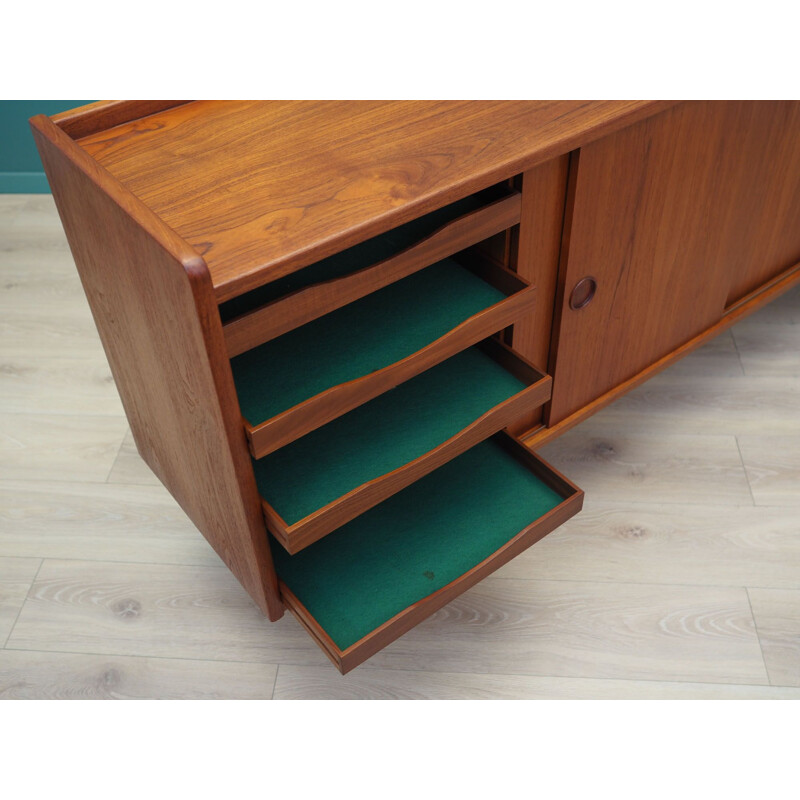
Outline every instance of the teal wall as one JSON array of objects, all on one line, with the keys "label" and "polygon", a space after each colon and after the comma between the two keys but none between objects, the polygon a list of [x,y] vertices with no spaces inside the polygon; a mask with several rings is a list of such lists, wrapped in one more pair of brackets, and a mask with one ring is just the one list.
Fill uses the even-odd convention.
[{"label": "teal wall", "polygon": [[50,189],[43,171],[28,122],[29,118],[40,113],[51,115],[92,102],[85,100],[26,100],[22,101],[0,101],[0,193],[49,193]]}]

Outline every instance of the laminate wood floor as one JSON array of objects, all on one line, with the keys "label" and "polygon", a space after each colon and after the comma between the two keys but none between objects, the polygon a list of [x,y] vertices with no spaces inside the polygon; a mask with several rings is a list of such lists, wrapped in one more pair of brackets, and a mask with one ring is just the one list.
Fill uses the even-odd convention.
[{"label": "laminate wood floor", "polygon": [[587,491],[584,512],[348,676],[341,677],[290,615],[273,625],[264,618],[137,454],[50,196],[0,196],[0,698],[773,698],[800,698],[800,289],[785,295],[543,449],[542,454]]}]

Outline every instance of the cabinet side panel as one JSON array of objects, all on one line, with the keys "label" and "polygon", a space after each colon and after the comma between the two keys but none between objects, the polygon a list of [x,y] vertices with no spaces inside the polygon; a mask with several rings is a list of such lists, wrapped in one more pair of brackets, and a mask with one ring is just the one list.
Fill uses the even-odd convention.
[{"label": "cabinet side panel", "polygon": [[202,261],[119,185],[46,117],[32,119],[34,134],[73,255],[139,451],[261,609],[276,620],[283,612],[246,444],[208,271]]}]

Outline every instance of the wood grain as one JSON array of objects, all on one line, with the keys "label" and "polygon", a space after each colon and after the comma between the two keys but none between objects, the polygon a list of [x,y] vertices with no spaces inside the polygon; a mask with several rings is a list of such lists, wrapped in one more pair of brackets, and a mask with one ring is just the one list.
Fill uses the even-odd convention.
[{"label": "wood grain", "polygon": [[48,294],[53,291],[60,292],[70,297],[81,290],[80,283],[68,245],[62,233],[57,237],[47,232],[43,235],[26,231],[22,232],[18,231],[9,232],[9,228],[3,228],[0,233],[0,274],[2,274],[3,286],[12,291],[19,285],[24,286],[35,284],[43,289],[43,301],[47,302]]},{"label": "wood grain", "polygon": [[[726,649],[716,647],[712,633],[688,648],[688,631],[643,624],[648,608],[659,618],[692,604],[699,615],[710,611],[705,585],[796,589],[796,506],[743,508],[738,503],[752,502],[745,486],[741,500],[713,504],[604,499],[601,485],[591,484],[584,511],[495,574],[519,579],[514,586],[532,585],[515,606],[528,613],[512,620],[501,593],[487,604],[462,605],[486,583],[462,596],[451,626],[447,607],[422,625],[435,627],[436,641],[425,645],[403,638],[345,677],[340,676],[291,616],[272,626],[266,623],[225,568],[178,566],[178,562],[212,551],[199,536],[191,543],[191,523],[180,524],[179,512],[158,486],[116,487],[79,481],[67,483],[14,477],[1,500],[0,539],[30,557],[76,556],[87,550],[106,563],[59,562],[82,590],[34,600],[36,612],[25,621],[25,637],[52,652],[10,651],[0,661],[4,684],[46,696],[103,693],[104,664],[115,664],[120,676],[108,692],[128,696],[209,696],[214,692],[259,692],[258,668],[279,663],[276,697],[478,697],[795,698],[800,689],[730,682]],[[31,295],[18,303],[34,313],[39,303],[54,309],[47,278],[78,280],[50,197],[0,196],[0,272],[30,281]],[[783,407],[786,353],[761,344],[759,358],[765,371],[748,386],[731,382],[732,398],[719,408],[717,430],[729,412],[750,433]],[[719,338],[668,369],[695,377],[694,397],[712,396],[722,390],[717,378],[734,375],[730,341]],[[800,322],[800,292],[794,288],[735,326],[735,334],[753,324],[780,327]],[[693,438],[699,432],[691,418],[683,430],[681,419],[649,392],[648,399],[657,406],[651,436]],[[143,604],[139,618],[105,617],[103,598],[113,584]],[[18,339],[17,361],[37,352],[54,361],[68,347],[55,343],[45,352],[33,324],[28,339]],[[48,370],[41,374],[42,390],[58,396],[69,406],[72,388]],[[52,649],[48,642],[66,626],[85,655],[75,656]],[[173,565],[123,564],[151,548]],[[767,643],[774,629],[791,649],[795,628],[765,625],[762,637]],[[60,304],[86,310],[84,296],[72,290],[62,293]],[[574,588],[571,616],[562,594],[549,590],[564,579]],[[767,406],[755,385],[763,379],[781,402]],[[791,603],[775,603],[775,615],[786,612],[790,624],[798,616]],[[137,455],[131,439],[128,466],[137,462],[153,482],[157,480]],[[497,636],[488,636],[486,616],[495,608],[502,613],[493,622]],[[158,665],[120,654],[156,652]],[[613,422],[615,436],[630,432],[621,414]],[[592,426],[610,431],[603,421],[611,407],[595,415]],[[682,572],[696,586],[663,587],[663,582],[680,582]],[[407,669],[375,668],[388,652],[394,659],[383,666],[404,665]],[[137,499],[136,491],[158,491],[165,504],[149,495]],[[233,661],[245,664],[246,674],[227,671]],[[617,603],[629,583],[638,592]],[[777,675],[767,646],[767,666],[774,681]],[[9,233],[13,219],[23,225],[16,235]],[[616,678],[596,677],[611,666]],[[761,604],[751,596],[759,624]],[[749,423],[743,407],[753,401]],[[577,672],[596,675],[586,678],[568,677]],[[160,670],[162,659],[176,664]],[[636,416],[648,414],[640,404]],[[645,661],[647,680],[640,679]]]},{"label": "wood grain", "polygon": [[385,260],[342,277],[326,281],[301,289],[232,320],[223,326],[228,354],[231,358],[363,297],[484,239],[493,234],[519,223],[521,201],[518,192],[454,220],[410,247]]},{"label": "wood grain", "polygon": [[[394,363],[370,373],[327,389],[259,424],[243,421],[253,457],[260,458],[272,452],[386,392],[454,355],[501,331],[519,317],[534,310],[536,299],[535,289],[511,272],[489,264],[473,265],[476,273],[488,283],[507,293],[508,297],[478,312],[421,349]],[[519,413],[529,410],[534,404]]]},{"label": "wood grain", "polygon": [[43,557],[48,558],[195,565],[223,567],[222,562],[163,486],[126,486],[97,483],[14,479],[0,481],[0,556]]},{"label": "wood grain", "polygon": [[7,230],[1,230],[0,237],[0,273],[6,290],[13,290],[20,286],[24,292],[34,282],[43,289],[43,302],[48,303],[48,296],[51,292],[60,293],[65,297],[71,297],[82,290],[67,243],[63,236],[56,238],[48,235],[40,236],[34,233],[17,233],[9,234]]},{"label": "wood grain", "polygon": [[730,278],[726,306],[730,306],[746,295],[762,286],[781,271],[800,261],[800,157],[800,103],[783,101],[731,101],[719,104],[724,120],[724,134],[715,156],[717,175],[716,190],[721,201],[708,229],[712,254],[720,262],[726,264]]},{"label": "wood grain", "polygon": [[[504,268],[512,268],[512,250],[516,250],[515,240],[518,230],[518,226],[514,226],[483,240],[473,246],[481,258]],[[507,179],[504,183],[509,191],[519,192],[521,185],[520,176],[514,176]]]},{"label": "wood grain", "polygon": [[175,108],[81,139],[81,147],[115,176],[206,259],[219,302],[235,296],[486,187],[495,184],[668,106],[665,102],[621,101],[449,101],[223,102],[201,101]]},{"label": "wood grain", "polygon": [[774,685],[800,687],[800,591],[755,588],[748,591],[770,682]]},{"label": "wood grain", "polygon": [[[745,269],[749,289],[797,263],[800,253],[800,193],[797,189],[800,153],[784,159],[781,154],[797,136],[800,104],[725,103],[684,103],[581,149],[574,176],[574,203],[569,204],[563,261],[565,289],[556,306],[557,352],[550,371],[555,381],[548,422],[554,425],[629,379],[718,322],[732,294],[738,297],[737,269]],[[587,274],[599,279],[597,295],[587,307],[576,311],[567,306],[572,287]],[[779,137],[782,149],[772,154],[769,142]]]},{"label": "wood grain", "polygon": [[[594,417],[591,424],[594,430],[604,427],[619,430],[622,425],[633,433],[656,433],[668,435],[679,426],[684,433],[713,434],[800,434],[800,377],[762,377],[756,380],[742,374],[737,360],[740,374],[701,377],[695,372],[667,370],[618,399],[605,410],[601,421]],[[727,362],[728,358],[719,358],[717,363]],[[760,408],[760,413],[754,415],[753,408]]]},{"label": "wood grain", "polygon": [[269,622],[228,569],[217,567],[46,559],[43,564],[5,648],[9,649],[111,655],[130,655],[222,661],[240,661],[269,664],[283,662],[323,665],[327,661],[305,632],[287,615],[277,623]]},{"label": "wood grain", "polygon": [[281,592],[287,607],[312,636],[335,666],[344,674],[370,658],[451,601],[472,587],[535,543],[580,511],[583,500],[583,492],[512,437],[501,433],[495,438],[511,455],[525,465],[544,482],[564,497],[560,504],[529,525],[488,557],[452,582],[400,612],[347,649],[341,650],[289,588],[281,582]]},{"label": "wood grain", "polygon": [[109,656],[0,650],[0,700],[20,699],[33,700],[126,700],[158,699],[162,700],[271,699],[277,668],[273,665],[198,660]]},{"label": "wood grain", "polygon": [[28,195],[16,194],[0,194],[0,224],[3,228],[10,227],[13,223],[17,213],[27,200]]},{"label": "wood grain", "polygon": [[487,411],[456,434],[417,458],[391,471],[357,487],[293,524],[289,526],[265,498],[261,500],[268,529],[290,554],[296,553],[453,459],[475,445],[502,430],[522,414],[546,402],[550,395],[550,378],[540,373],[529,363],[498,341],[490,339],[480,344],[482,350],[505,369],[527,385],[520,391]]},{"label": "wood grain", "polygon": [[[529,281],[537,289],[537,304],[535,313],[522,316],[514,323],[512,343],[516,350],[529,359],[543,372],[549,372],[550,345],[565,208],[569,156],[565,155],[527,171],[522,177],[522,207],[516,247],[512,249],[512,266],[520,276]],[[511,428],[512,432],[519,433],[535,427],[543,421],[542,408],[516,422]]]},{"label": "wood grain", "polygon": [[630,502],[644,501],[712,504],[739,503],[750,494],[735,436],[669,435],[664,431],[645,434],[629,433],[622,427],[611,428],[594,427],[589,420],[580,427],[541,448],[538,452],[558,469],[567,474],[588,493],[596,493],[607,501]]},{"label": "wood grain", "polygon": [[84,137],[135,120],[140,120],[148,116],[185,103],[189,101],[169,101],[141,100],[139,101],[100,101],[60,113],[52,117],[53,122],[73,139]]},{"label": "wood grain", "polygon": [[52,194],[0,194],[0,228],[7,236],[16,233],[31,233],[33,228],[48,242],[58,241],[62,243],[64,251],[68,253],[68,244],[62,228],[53,224],[54,214],[58,215]]},{"label": "wood grain", "polygon": [[8,195],[16,200],[13,214],[0,213],[0,412],[31,413],[85,413],[123,415],[123,411],[89,310],[85,303],[83,290],[62,229],[57,223],[57,212],[51,195]]},{"label": "wood grain", "polygon": [[[64,251],[68,253],[68,244],[62,228],[53,225],[53,215],[57,213],[52,194],[23,194],[21,195],[2,195],[6,204],[13,204],[14,211],[10,214],[3,213],[0,222],[0,229],[13,238],[18,235],[36,234],[41,238],[51,243],[58,242],[62,243]],[[75,279],[74,270],[66,271]]]},{"label": "wood grain", "polygon": [[370,666],[378,668],[550,675],[569,677],[768,684],[745,588],[690,587],[557,581],[508,580],[493,576],[472,589],[374,657]]},{"label": "wood grain", "polygon": [[127,427],[124,417],[115,416],[12,414],[1,413],[0,418],[0,479],[24,479],[34,481],[105,481],[112,467]]},{"label": "wood grain", "polygon": [[715,586],[738,586],[776,588],[800,588],[800,543],[797,520],[782,508],[753,508],[748,494],[743,494],[738,504],[698,504],[635,502],[628,503],[609,501],[597,492],[588,495],[582,512],[530,550],[514,560],[497,573],[498,577],[541,580],[576,580],[596,582]]},{"label": "wood grain", "polygon": [[69,359],[104,360],[104,354],[91,316],[85,306],[74,301],[84,296],[76,273],[66,274],[67,269],[75,270],[68,250],[62,250],[62,237],[52,240],[53,248],[48,246],[48,237],[38,237],[34,231],[23,236],[0,234],[0,247],[6,247],[0,256],[0,360],[19,363],[22,352],[28,359],[53,359],[54,351]]},{"label": "wood grain", "polygon": [[20,308],[0,310],[0,359],[15,359],[23,349],[35,358],[49,358],[55,349],[60,349],[76,358],[94,360],[104,356],[94,325],[81,314],[76,312],[69,314],[48,314],[46,306],[38,310],[32,305],[28,314]]},{"label": "wood grain", "polygon": [[4,358],[0,360],[0,413],[73,414],[85,414],[121,417],[124,413],[107,361],[102,355],[95,358],[77,358],[30,357]]},{"label": "wood grain", "polygon": [[708,342],[714,337],[793,289],[800,283],[800,265],[782,274],[779,280],[769,283],[762,292],[756,293],[748,302],[727,311],[720,321],[705,331],[666,355],[629,379],[615,386],[607,392],[560,421],[545,428],[543,427],[521,436],[527,445],[535,448],[558,436],[604,408],[621,396]]},{"label": "wood grain", "polygon": [[0,648],[4,645],[13,628],[35,576],[42,562],[40,558],[28,558],[18,557],[4,558],[0,557]]},{"label": "wood grain", "polygon": [[233,381],[209,275],[203,260],[47,118],[39,115],[30,123],[108,360],[140,453],[265,613],[277,620],[282,610],[253,474],[242,431]]},{"label": "wood grain", "polygon": [[0,253],[0,272],[3,282],[0,288],[0,302],[6,312],[23,307],[35,313],[37,305],[57,318],[61,314],[64,320],[81,318],[91,324],[91,314],[85,306],[71,301],[83,297],[82,286],[66,241],[63,237],[54,237],[45,231],[41,236],[34,230],[24,232],[0,230],[2,246]]}]

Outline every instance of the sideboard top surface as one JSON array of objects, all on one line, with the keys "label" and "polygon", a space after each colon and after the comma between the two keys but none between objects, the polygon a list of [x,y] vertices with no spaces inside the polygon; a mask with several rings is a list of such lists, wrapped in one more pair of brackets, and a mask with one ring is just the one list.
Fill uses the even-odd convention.
[{"label": "sideboard top surface", "polygon": [[92,133],[77,140],[81,147],[206,259],[218,301],[227,300],[377,234],[661,110],[667,103],[646,101],[194,101]]}]

